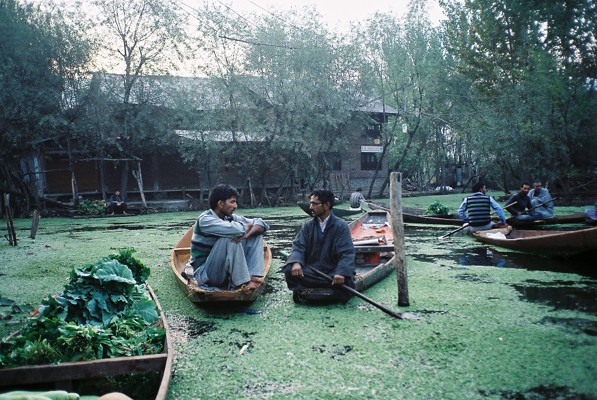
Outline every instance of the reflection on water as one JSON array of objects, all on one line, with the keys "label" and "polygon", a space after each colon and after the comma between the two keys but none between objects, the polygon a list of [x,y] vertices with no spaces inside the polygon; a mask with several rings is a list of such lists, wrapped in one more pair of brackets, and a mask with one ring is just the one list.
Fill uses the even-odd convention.
[{"label": "reflection on water", "polygon": [[595,259],[597,254],[591,253],[585,253],[577,256],[565,258],[559,257],[547,257],[537,254],[518,252],[484,244],[473,240],[469,237],[455,236],[445,240],[439,240],[438,228],[443,233],[445,228],[406,225],[405,230],[407,255],[419,261],[434,262],[440,262],[444,260],[456,261],[461,266],[494,266],[500,268],[519,268],[533,270],[576,273],[586,276],[597,277],[597,272],[590,261]]},{"label": "reflection on water", "polygon": [[[547,305],[559,309],[573,309],[597,315],[597,280],[597,272],[592,266],[597,255],[587,255],[574,258],[563,259],[543,257],[539,255],[516,252],[482,244],[466,236],[454,236],[444,241],[437,238],[449,231],[445,227],[416,225],[405,225],[405,251],[407,258],[452,269],[457,265],[464,271],[456,278],[483,283],[491,283],[491,279],[484,275],[480,275],[475,272],[475,267],[482,266],[486,267],[509,268],[570,273],[579,274],[578,281],[559,281],[547,282],[531,281],[515,286],[522,298],[528,301]],[[274,257],[283,260],[298,230],[309,217],[267,219],[272,229],[267,234],[267,239],[272,247]],[[597,330],[597,323],[580,318],[572,320],[553,319],[542,323],[557,324],[570,329],[580,330],[593,336]],[[274,279],[284,279],[274,274]]]}]

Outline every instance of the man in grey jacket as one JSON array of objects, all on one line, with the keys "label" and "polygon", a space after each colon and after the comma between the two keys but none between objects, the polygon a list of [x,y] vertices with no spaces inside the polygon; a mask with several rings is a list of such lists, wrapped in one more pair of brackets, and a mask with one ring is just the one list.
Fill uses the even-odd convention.
[{"label": "man in grey jacket", "polygon": [[[283,267],[288,288],[294,292],[293,299],[297,300],[298,292],[305,288],[313,288],[330,287],[334,289],[339,301],[346,302],[351,296],[339,286],[344,284],[354,288],[355,258],[355,250],[347,223],[333,214],[334,196],[331,191],[324,189],[319,189],[312,192],[310,198],[310,208],[314,218],[306,223],[293,241],[291,253]],[[328,275],[329,281],[322,278],[309,267],[313,267]]]},{"label": "man in grey jacket", "polygon": [[244,286],[249,289],[258,288],[264,281],[264,266],[263,235],[270,227],[260,218],[251,219],[233,214],[238,207],[237,200],[239,193],[231,185],[218,185],[210,191],[209,202],[210,209],[200,215],[194,227],[191,243],[191,256],[184,273],[187,277],[195,278],[199,286],[220,287],[227,286],[227,289],[233,290]]}]

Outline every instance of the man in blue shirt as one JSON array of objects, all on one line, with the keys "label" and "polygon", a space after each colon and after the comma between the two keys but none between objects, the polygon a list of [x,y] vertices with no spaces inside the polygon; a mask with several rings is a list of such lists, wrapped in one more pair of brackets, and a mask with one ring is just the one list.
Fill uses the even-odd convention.
[{"label": "man in blue shirt", "polygon": [[486,195],[486,189],[484,183],[478,182],[473,187],[473,195],[465,198],[461,204],[458,211],[459,217],[469,224],[468,228],[472,232],[493,229],[493,224],[491,221],[491,208],[495,211],[499,218],[502,224],[506,224],[506,217],[500,205],[490,196]]}]

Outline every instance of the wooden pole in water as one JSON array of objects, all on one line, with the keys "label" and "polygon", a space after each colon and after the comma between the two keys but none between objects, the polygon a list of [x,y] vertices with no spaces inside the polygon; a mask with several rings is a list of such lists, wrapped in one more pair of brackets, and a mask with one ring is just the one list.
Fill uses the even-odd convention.
[{"label": "wooden pole in water", "polygon": [[409,300],[407,272],[404,248],[404,230],[401,199],[402,197],[402,175],[398,172],[392,172],[390,176],[390,206],[391,222],[394,239],[394,259],[397,278],[398,294],[398,306],[410,306]]},{"label": "wooden pole in water", "polygon": [[17,246],[16,232],[14,228],[12,212],[10,205],[10,194],[5,193],[4,196],[4,201],[6,218],[7,222],[8,238],[9,244],[13,246]]},{"label": "wooden pole in water", "polygon": [[32,219],[32,224],[30,236],[31,239],[35,239],[37,230],[38,230],[40,218],[40,213],[36,208],[33,212]]}]

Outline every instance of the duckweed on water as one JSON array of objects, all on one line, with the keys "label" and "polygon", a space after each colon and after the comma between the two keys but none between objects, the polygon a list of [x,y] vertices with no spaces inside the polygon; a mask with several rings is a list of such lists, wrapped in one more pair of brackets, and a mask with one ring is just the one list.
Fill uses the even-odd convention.
[{"label": "duckweed on water", "polygon": [[[1,243],[0,297],[33,307],[40,297],[61,289],[72,266],[88,262],[124,246],[136,248],[136,256],[152,269],[149,280],[160,301],[172,329],[175,357],[169,399],[363,399],[416,399],[597,398],[597,385],[594,361],[597,357],[597,319],[595,295],[597,280],[592,276],[527,268],[497,267],[493,264],[461,263],[461,257],[479,246],[468,237],[456,237],[441,243],[436,237],[446,232],[437,227],[422,227],[406,233],[406,250],[411,307],[398,309],[395,274],[364,293],[389,308],[419,315],[420,320],[395,320],[356,297],[345,305],[311,306],[295,305],[279,271],[282,260],[276,256],[266,291],[253,305],[238,307],[198,308],[187,301],[170,274],[169,251],[195,219],[197,211],[128,217],[129,223],[145,229],[126,229],[108,218],[85,221],[91,229],[72,231],[73,219],[44,219],[36,241],[26,239],[29,220],[16,220],[20,242],[17,248]],[[267,235],[275,254],[288,248],[296,227],[306,220],[298,206],[278,209],[241,210],[244,215],[265,215],[275,228]],[[4,335],[16,329],[1,320],[0,329]],[[542,298],[541,291],[550,290],[550,295]]]}]

